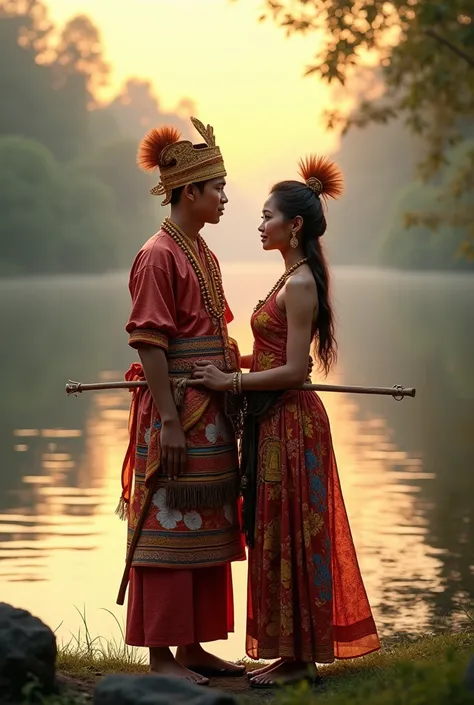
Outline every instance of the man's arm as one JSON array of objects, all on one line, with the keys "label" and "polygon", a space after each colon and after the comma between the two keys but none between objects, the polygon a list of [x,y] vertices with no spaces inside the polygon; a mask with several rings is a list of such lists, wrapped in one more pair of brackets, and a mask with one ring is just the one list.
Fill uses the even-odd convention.
[{"label": "man's arm", "polygon": [[162,467],[169,478],[175,479],[179,473],[185,471],[186,461],[186,438],[180,422],[179,416],[173,396],[169,379],[168,363],[165,352],[162,348],[152,345],[138,345],[137,349],[142,363],[145,376],[155,405],[159,413],[162,422],[161,437]]}]

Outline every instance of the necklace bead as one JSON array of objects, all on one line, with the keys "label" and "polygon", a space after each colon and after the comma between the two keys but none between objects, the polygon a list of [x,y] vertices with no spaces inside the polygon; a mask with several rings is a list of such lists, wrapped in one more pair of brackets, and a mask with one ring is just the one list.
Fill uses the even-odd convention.
[{"label": "necklace bead", "polygon": [[183,251],[191,265],[197,277],[204,305],[207,312],[212,322],[219,330],[223,342],[225,363],[228,370],[234,369],[229,350],[229,341],[225,317],[226,303],[223,288],[221,275],[213,256],[202,236],[198,235],[197,242],[203,253],[209,276],[207,276],[203,268],[197,252],[187,235],[167,216],[162,225],[162,229],[173,238]]}]

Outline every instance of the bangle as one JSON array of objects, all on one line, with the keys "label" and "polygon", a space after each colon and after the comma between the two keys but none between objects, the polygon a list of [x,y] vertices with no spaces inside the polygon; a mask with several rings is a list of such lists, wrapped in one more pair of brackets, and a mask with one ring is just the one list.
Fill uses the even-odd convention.
[{"label": "bangle", "polygon": [[242,390],[242,373],[238,371],[233,374],[232,383],[232,391],[234,395],[241,394]]}]

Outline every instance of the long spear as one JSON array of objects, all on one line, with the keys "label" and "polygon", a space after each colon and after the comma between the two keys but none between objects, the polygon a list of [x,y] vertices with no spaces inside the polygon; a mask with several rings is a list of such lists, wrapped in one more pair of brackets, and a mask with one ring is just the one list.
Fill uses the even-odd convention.
[{"label": "long spear", "polygon": [[[395,385],[391,387],[372,387],[341,385],[313,384],[303,384],[301,389],[325,392],[336,392],[349,393],[392,396],[395,400],[400,401],[406,397],[415,397],[416,393],[416,388],[406,388],[400,385]],[[132,389],[147,386],[147,382],[144,380],[128,382],[124,381],[97,383],[84,383],[68,380],[65,389],[67,396],[76,395],[83,392],[116,389]]]}]

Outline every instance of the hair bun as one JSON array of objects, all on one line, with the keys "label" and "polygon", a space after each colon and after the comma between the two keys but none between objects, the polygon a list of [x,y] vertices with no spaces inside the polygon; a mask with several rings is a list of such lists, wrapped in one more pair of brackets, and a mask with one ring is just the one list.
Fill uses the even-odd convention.
[{"label": "hair bun", "polygon": [[310,155],[299,162],[299,172],[308,187],[319,196],[326,198],[337,198],[343,193],[344,187],[344,181],[342,172],[336,163],[327,157],[314,155]]},{"label": "hair bun", "polygon": [[311,176],[305,182],[308,187],[318,195],[318,196],[322,194],[323,190],[323,185],[322,183],[317,177]]}]

